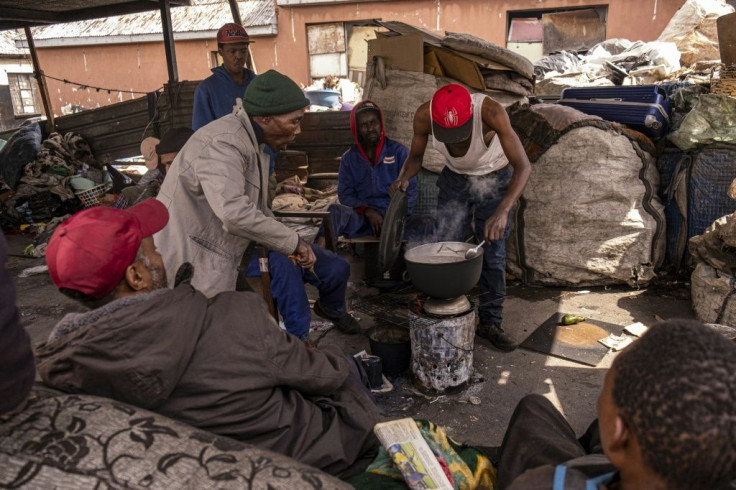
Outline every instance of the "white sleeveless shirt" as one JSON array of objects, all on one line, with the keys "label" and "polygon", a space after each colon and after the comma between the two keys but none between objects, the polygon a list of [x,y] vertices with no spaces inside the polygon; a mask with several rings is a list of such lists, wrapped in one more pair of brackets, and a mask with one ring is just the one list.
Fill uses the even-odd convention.
[{"label": "white sleeveless shirt", "polygon": [[482,110],[483,101],[487,96],[482,93],[471,94],[473,106],[473,125],[471,137],[471,143],[465,155],[457,158],[450,155],[445,144],[439,141],[432,134],[433,147],[445,157],[447,166],[456,173],[475,176],[484,175],[498,170],[509,164],[497,135],[494,135],[489,145],[485,146],[483,129]]}]

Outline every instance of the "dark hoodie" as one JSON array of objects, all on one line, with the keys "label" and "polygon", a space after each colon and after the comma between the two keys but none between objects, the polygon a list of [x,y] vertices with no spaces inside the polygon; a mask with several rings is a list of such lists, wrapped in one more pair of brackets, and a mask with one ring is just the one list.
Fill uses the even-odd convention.
[{"label": "dark hoodie", "polygon": [[222,65],[211,70],[213,74],[205,79],[196,87],[194,96],[192,122],[192,129],[196,131],[210,122],[231,113],[236,100],[243,97],[246,88],[256,75],[250,70],[244,69],[243,84],[237,84]]},{"label": "dark hoodie", "polygon": [[8,271],[5,266],[8,254],[4,235],[0,235],[0,414],[12,410],[21,404],[27,396],[33,384],[35,376],[35,368],[34,359],[28,334],[22,326],[20,321],[18,309],[15,303],[16,297],[15,287]]},{"label": "dark hoodie", "polygon": [[[361,102],[354,107],[351,113],[351,130],[355,143],[341,158],[338,181],[338,198],[341,204],[354,208],[357,212],[362,214],[368,207],[384,215],[390,201],[388,190],[390,185],[396,180],[408,156],[408,150],[404,145],[385,137],[383,116],[379,107],[369,100]],[[364,106],[373,106],[378,113],[381,124],[380,136],[374,161],[370,162],[358,135],[356,115]],[[410,212],[416,203],[418,192],[416,178],[412,178],[407,191],[409,208]]]}]

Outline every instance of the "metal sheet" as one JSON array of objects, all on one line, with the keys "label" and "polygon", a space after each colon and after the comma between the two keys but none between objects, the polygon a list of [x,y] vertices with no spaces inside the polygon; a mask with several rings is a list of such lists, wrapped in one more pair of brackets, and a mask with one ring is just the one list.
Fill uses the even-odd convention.
[{"label": "metal sheet", "polygon": [[[42,0],[4,0],[0,6],[0,30],[11,29],[40,25],[69,22],[88,19],[111,16],[158,9],[158,2],[147,0],[66,0],[62,1]],[[171,5],[189,5],[189,0],[172,0]]]},{"label": "metal sheet", "polygon": [[[134,40],[137,36],[145,36],[153,34],[162,35],[160,13],[156,10],[145,12],[49,26],[33,28],[33,34],[39,48],[48,45],[45,41],[60,39],[88,38],[95,39],[123,36]],[[171,12],[172,26],[177,40],[181,37],[176,34],[189,33],[201,33],[203,37],[214,38],[215,32],[224,24],[232,21],[232,14],[228,2],[172,8]],[[276,10],[271,0],[253,0],[238,3],[241,18],[246,28],[258,26],[276,26]],[[155,9],[159,2],[151,2]]]},{"label": "metal sheet", "polygon": [[87,139],[97,159],[107,161],[140,155],[140,142],[147,136],[160,136],[170,128],[178,126],[191,127],[193,96],[198,81],[189,81],[171,85],[167,84],[153,105],[149,105],[148,99],[144,97],[91,110],[60,117],[55,120],[57,131],[63,133],[71,131],[78,133]]}]

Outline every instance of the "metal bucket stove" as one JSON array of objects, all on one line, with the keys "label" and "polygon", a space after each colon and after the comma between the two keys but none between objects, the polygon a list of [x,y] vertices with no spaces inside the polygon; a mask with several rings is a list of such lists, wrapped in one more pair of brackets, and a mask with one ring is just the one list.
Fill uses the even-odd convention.
[{"label": "metal bucket stove", "polygon": [[418,387],[435,392],[442,392],[462,387],[469,381],[473,373],[473,355],[475,331],[477,320],[476,307],[465,296],[461,296],[458,300],[454,300],[438,309],[435,304],[437,300],[419,297],[415,309],[409,313],[410,336],[412,355],[411,368]]},{"label": "metal bucket stove", "polygon": [[[464,255],[473,246],[463,242],[440,242],[421,245],[407,250],[404,255],[407,271],[412,283],[423,295],[417,295],[414,291],[407,293],[382,294],[371,298],[363,298],[354,307],[373,317],[376,321],[405,331],[408,325],[412,356],[411,367],[418,387],[435,392],[441,392],[460,387],[468,382],[473,372],[473,353],[475,330],[477,323],[476,305],[466,297],[466,293],[476,286],[481,274],[483,257],[482,253],[469,258]],[[408,202],[405,193],[398,191],[393,195],[385,216],[379,244],[379,268],[385,273],[395,262],[401,250]]]},{"label": "metal bucket stove", "polygon": [[408,250],[405,255],[408,273],[413,285],[427,296],[419,297],[415,308],[410,311],[410,333],[412,352],[412,371],[420,387],[438,392],[460,387],[469,380],[473,372],[473,354],[475,331],[478,316],[475,305],[465,296],[478,282],[482,268],[482,253],[466,259],[464,254],[473,246],[463,242],[440,242],[422,245]]}]

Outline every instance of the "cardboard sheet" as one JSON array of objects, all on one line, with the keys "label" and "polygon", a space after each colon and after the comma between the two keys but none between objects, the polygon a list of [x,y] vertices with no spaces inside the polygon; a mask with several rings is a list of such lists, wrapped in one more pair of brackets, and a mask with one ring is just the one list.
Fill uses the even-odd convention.
[{"label": "cardboard sheet", "polygon": [[588,320],[572,325],[559,325],[564,313],[555,313],[531,334],[519,347],[548,354],[595,367],[610,350],[599,342],[599,339],[605,338],[610,334],[620,335],[623,330],[623,326],[613,324],[597,320]]},{"label": "cardboard sheet", "polygon": [[376,56],[383,57],[388,68],[407,71],[420,72],[424,72],[424,48],[423,35],[419,32],[406,34],[399,36],[385,37],[381,37],[368,41],[368,58],[369,60]]}]

